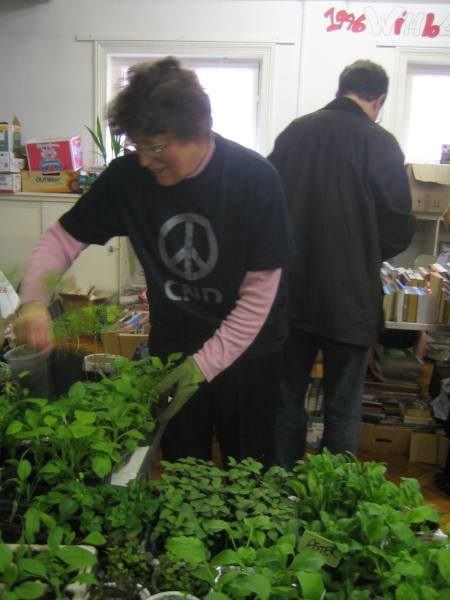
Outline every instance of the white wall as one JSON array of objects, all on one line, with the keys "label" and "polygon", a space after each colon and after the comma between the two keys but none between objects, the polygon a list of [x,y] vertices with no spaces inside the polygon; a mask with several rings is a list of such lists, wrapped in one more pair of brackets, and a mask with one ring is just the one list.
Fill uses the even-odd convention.
[{"label": "white wall", "polygon": [[[24,138],[82,134],[86,155],[92,148],[84,124],[92,125],[94,118],[94,62],[93,41],[77,41],[77,36],[89,34],[99,37],[126,39],[152,39],[235,41],[270,41],[276,43],[274,57],[270,133],[271,141],[293,117],[322,107],[334,96],[339,73],[345,65],[358,58],[370,58],[384,65],[391,77],[395,77],[395,45],[450,47],[450,5],[448,0],[437,3],[335,2],[284,0],[51,0],[42,3],[30,0],[1,0],[0,9],[0,120],[7,120],[17,113],[23,125]],[[323,14],[330,8],[364,16],[366,30],[361,32],[348,31],[348,22],[338,31],[326,32],[332,20]],[[434,38],[424,38],[419,31],[426,13],[434,13],[434,22],[441,25],[441,32]],[[410,29],[397,36],[393,34],[394,19],[406,11],[412,21],[406,26]],[[389,101],[386,107],[385,124],[392,127]]]}]

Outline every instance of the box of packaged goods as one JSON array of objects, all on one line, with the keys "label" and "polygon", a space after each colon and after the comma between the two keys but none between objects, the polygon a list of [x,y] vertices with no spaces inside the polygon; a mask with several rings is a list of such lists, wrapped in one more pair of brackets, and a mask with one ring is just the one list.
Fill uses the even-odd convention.
[{"label": "box of packaged goods", "polygon": [[59,173],[43,173],[39,171],[27,171],[25,170],[21,172],[22,182],[22,191],[26,192],[55,193],[81,193],[79,181],[79,171],[63,171]]},{"label": "box of packaged goods", "polygon": [[413,212],[443,213],[450,201],[450,164],[408,164],[407,169],[412,199],[412,208]]},{"label": "box of packaged goods", "polygon": [[77,171],[83,166],[81,144],[81,137],[78,135],[72,137],[49,140],[32,140],[26,143],[26,150],[28,162],[28,167],[30,171],[39,171],[44,174],[55,173],[59,173],[63,171]]},{"label": "box of packaged goods", "polygon": [[12,152],[0,152],[0,173],[19,173],[24,167],[24,160],[20,158],[16,158]]},{"label": "box of packaged goods", "polygon": [[18,157],[21,149],[21,126],[16,116],[11,123],[5,122],[0,122],[0,152],[7,152],[12,153]]},{"label": "box of packaged goods", "polygon": [[21,191],[21,177],[19,173],[0,173],[0,192],[7,193],[7,192],[12,193]]}]

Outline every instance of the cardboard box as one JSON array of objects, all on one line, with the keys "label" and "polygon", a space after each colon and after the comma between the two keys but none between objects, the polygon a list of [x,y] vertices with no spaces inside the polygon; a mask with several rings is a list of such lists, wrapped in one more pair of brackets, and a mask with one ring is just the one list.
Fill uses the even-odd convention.
[{"label": "cardboard box", "polygon": [[104,351],[108,353],[117,354],[125,357],[131,360],[135,353],[137,347],[142,344],[148,345],[149,333],[124,333],[112,331],[102,332],[102,340]]},{"label": "cardboard box", "polygon": [[111,292],[95,289],[95,292],[84,292],[81,290],[63,291],[58,294],[61,298],[65,311],[76,310],[85,306],[101,304],[108,301],[112,294]]},{"label": "cardboard box", "polygon": [[22,141],[21,140],[21,126],[16,116],[13,120],[11,123],[4,122],[0,123],[0,152],[8,152],[16,154],[14,155],[19,155],[21,148]]},{"label": "cardboard box", "polygon": [[448,206],[450,201],[450,165],[440,164],[410,164],[406,166],[409,180],[412,199],[412,208],[413,212],[443,213]]},{"label": "cardboard box", "polygon": [[0,152],[0,172],[13,173],[19,173],[24,167],[24,159],[16,158],[13,153],[9,152]]},{"label": "cardboard box", "polygon": [[21,177],[19,173],[0,173],[0,192],[6,192],[4,193],[11,192],[21,192]]},{"label": "cardboard box", "polygon": [[28,161],[28,167],[30,171],[40,171],[43,173],[59,173],[63,171],[76,171],[83,167],[80,135],[67,138],[48,140],[33,140],[26,143],[26,149]]},{"label": "cardboard box", "polygon": [[403,427],[378,425],[370,423],[362,422],[360,427],[359,450],[366,450],[380,455],[397,454],[408,455],[410,444],[411,428]]},{"label": "cardboard box", "polygon": [[22,180],[22,189],[24,192],[59,193],[81,193],[80,185],[78,181],[79,171],[64,171],[60,173],[52,174],[45,174],[39,171],[24,171],[21,172]]},{"label": "cardboard box", "polygon": [[412,462],[420,462],[428,464],[437,465],[444,467],[447,459],[447,455],[449,444],[449,438],[443,435],[432,433],[412,432],[410,441],[409,460]]}]

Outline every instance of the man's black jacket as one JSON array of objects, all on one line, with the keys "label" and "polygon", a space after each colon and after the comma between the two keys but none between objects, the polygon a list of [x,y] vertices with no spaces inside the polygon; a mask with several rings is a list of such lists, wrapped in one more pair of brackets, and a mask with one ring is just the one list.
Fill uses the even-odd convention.
[{"label": "man's black jacket", "polygon": [[285,189],[297,247],[297,254],[288,270],[290,323],[292,327],[345,343],[367,346],[376,342],[382,321],[382,294],[379,274],[381,262],[398,254],[409,246],[415,227],[415,218],[410,214],[411,200],[401,149],[393,136],[371,120],[354,101],[343,97],[333,101],[323,109],[295,120],[279,135],[269,159],[280,172]]}]

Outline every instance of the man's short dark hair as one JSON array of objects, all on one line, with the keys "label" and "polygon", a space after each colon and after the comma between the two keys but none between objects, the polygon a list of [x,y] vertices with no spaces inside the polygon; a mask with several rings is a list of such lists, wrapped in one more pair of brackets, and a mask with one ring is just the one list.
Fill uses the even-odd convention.
[{"label": "man's short dark hair", "polygon": [[113,133],[124,134],[132,140],[163,134],[169,134],[180,140],[190,141],[209,134],[211,127],[211,111],[209,98],[200,83],[194,71],[182,68],[178,60],[172,56],[155,62],[140,64],[130,69],[128,84],[122,89],[111,103],[108,110],[109,125]]},{"label": "man's short dark hair", "polygon": [[388,77],[384,69],[379,65],[368,60],[357,60],[342,71],[339,78],[339,87],[336,96],[338,97],[349,94],[353,94],[365,101],[372,101],[387,93],[388,87]]}]

